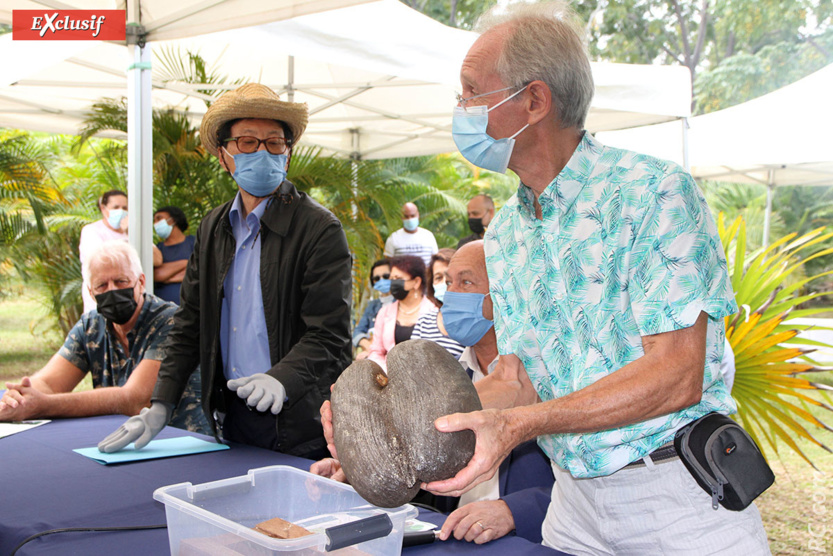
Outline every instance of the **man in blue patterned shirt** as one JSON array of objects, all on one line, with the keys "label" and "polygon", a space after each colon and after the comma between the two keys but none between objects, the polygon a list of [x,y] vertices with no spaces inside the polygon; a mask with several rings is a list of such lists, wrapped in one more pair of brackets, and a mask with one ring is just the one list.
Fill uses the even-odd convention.
[{"label": "man in blue patterned shirt", "polygon": [[736,407],[718,371],[724,347],[724,317],[736,311],[723,250],[708,208],[692,177],[672,163],[602,145],[582,129],[593,93],[592,75],[578,26],[563,6],[515,4],[502,18],[493,17],[464,60],[461,72],[463,92],[454,111],[453,134],[460,152],[472,163],[492,171],[514,170],[522,180],[518,190],[494,219],[484,239],[500,361],[494,373],[477,384],[485,411],[441,417],[435,424],[440,431],[474,430],[478,438],[475,454],[468,466],[454,478],[425,485],[436,494],[458,495],[492,476],[513,447],[534,437],[553,462],[556,481],[543,531],[544,544],[572,554],[769,554],[767,540],[755,505],[741,512],[712,509],[710,496],[700,489],[669,445],[679,427],[710,412],[733,413]]},{"label": "man in blue patterned shirt", "polygon": [[[83,315],[69,333],[64,344],[43,368],[31,377],[24,377],[20,383],[7,383],[8,390],[0,401],[0,421],[37,418],[78,417],[111,414],[135,415],[148,406],[163,355],[162,344],[172,326],[176,305],[145,293],[145,278],[138,255],[133,247],[122,241],[111,241],[100,245],[85,262],[89,270],[91,295],[98,301],[98,308]],[[201,407],[199,373],[194,373],[170,421],[170,425],[206,434],[210,431]],[[92,375],[93,390],[72,392],[88,372]]]}]

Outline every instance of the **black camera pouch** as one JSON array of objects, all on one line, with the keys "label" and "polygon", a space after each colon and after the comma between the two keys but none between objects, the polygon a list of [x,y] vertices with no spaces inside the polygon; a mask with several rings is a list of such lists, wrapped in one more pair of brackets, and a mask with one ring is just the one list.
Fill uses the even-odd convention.
[{"label": "black camera pouch", "polygon": [[677,453],[695,480],[712,498],[712,506],[716,510],[719,504],[728,510],[739,511],[744,509],[774,482],[774,475],[755,442],[743,428],[727,416],[716,413],[710,413],[678,430],[675,436],[674,443]]}]

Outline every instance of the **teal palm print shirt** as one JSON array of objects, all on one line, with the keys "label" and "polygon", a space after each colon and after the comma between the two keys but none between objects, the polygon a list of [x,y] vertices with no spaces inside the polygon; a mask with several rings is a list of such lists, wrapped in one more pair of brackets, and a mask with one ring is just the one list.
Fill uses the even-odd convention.
[{"label": "teal palm print shirt", "polygon": [[523,184],[496,216],[484,238],[499,352],[519,356],[542,401],[556,399],[586,387],[642,356],[642,337],[692,326],[702,310],[709,314],[702,402],[675,413],[604,432],[550,435],[538,437],[540,446],[556,463],[576,477],[606,476],[670,441],[680,426],[709,412],[733,413],[736,408],[719,372],[725,333],[722,317],[737,311],[721,243],[707,204],[690,175],[676,165],[644,155],[604,146],[586,132],[570,161],[540,196],[542,220],[535,218],[533,190]]}]

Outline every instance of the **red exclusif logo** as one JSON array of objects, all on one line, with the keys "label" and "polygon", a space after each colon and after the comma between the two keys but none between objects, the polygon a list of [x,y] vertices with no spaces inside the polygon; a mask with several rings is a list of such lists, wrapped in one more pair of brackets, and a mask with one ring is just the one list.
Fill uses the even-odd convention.
[{"label": "red exclusif logo", "polygon": [[32,10],[13,10],[13,40],[125,40],[126,34],[126,10],[58,10],[54,11]]}]

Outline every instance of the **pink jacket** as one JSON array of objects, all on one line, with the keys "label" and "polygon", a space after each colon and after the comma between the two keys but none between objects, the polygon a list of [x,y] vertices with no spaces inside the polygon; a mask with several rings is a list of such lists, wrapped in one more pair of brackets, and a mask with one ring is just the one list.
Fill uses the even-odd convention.
[{"label": "pink jacket", "polygon": [[[373,338],[368,358],[378,364],[386,371],[386,357],[387,353],[395,344],[395,328],[399,302],[395,301],[380,309],[377,315],[374,328]],[[418,314],[418,318],[436,306],[426,297],[423,297]]]}]

